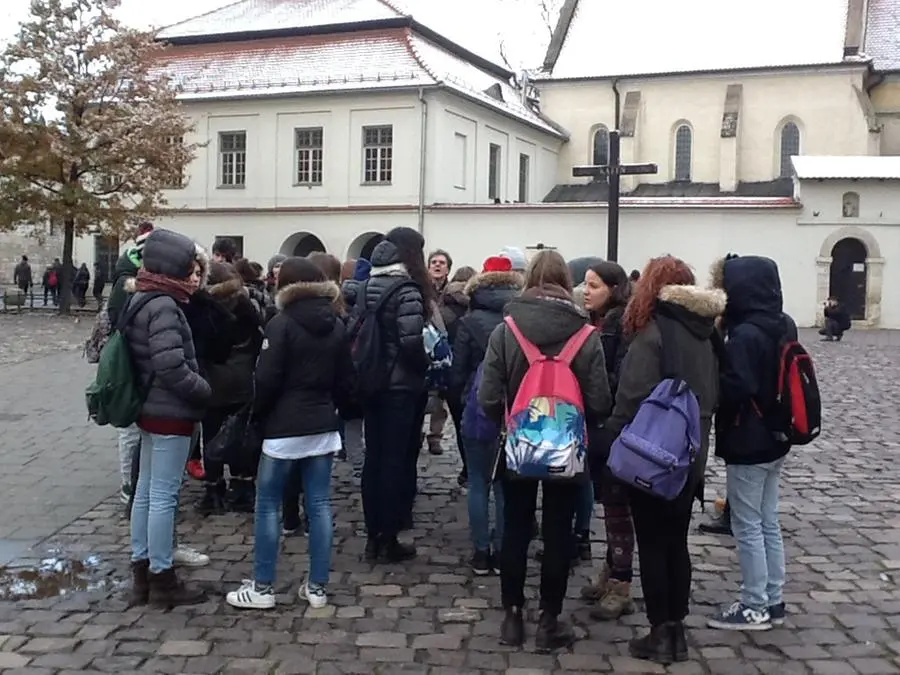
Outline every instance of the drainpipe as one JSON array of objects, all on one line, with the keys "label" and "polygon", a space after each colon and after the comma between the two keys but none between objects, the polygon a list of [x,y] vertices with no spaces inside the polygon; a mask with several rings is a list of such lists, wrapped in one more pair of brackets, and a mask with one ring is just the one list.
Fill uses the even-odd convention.
[{"label": "drainpipe", "polygon": [[427,134],[428,107],[425,98],[423,88],[419,88],[419,99],[421,107],[421,127],[420,150],[419,188],[418,203],[418,219],[417,226],[419,233],[424,235],[425,203],[426,187]]},{"label": "drainpipe", "polygon": [[614,129],[619,131],[621,109],[620,94],[618,87],[619,82],[618,78],[612,81],[612,88],[614,95]]}]

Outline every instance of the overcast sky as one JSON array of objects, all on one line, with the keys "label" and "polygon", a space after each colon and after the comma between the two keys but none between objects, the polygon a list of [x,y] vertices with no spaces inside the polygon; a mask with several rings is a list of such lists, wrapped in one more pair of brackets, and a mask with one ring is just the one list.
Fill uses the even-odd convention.
[{"label": "overcast sky", "polygon": [[[500,62],[498,47],[501,33],[507,45],[506,52],[514,67],[540,65],[548,38],[534,0],[406,0],[417,19],[447,37],[492,60]],[[122,0],[119,11],[120,19],[128,25],[141,29],[166,26],[231,3],[227,0]],[[15,34],[17,25],[28,13],[31,0],[0,0],[0,42],[4,43]]]}]

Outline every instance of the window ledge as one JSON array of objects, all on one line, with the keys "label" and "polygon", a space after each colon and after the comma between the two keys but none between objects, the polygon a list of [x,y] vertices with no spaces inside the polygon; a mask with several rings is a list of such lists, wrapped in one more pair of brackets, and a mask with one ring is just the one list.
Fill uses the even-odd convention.
[{"label": "window ledge", "polygon": [[324,182],[296,182],[291,185],[294,187],[307,187],[305,188],[322,187]]},{"label": "window ledge", "polygon": [[359,184],[362,186],[372,186],[376,187],[383,186],[391,186],[393,182],[389,181],[382,181],[368,182],[364,181]]},{"label": "window ledge", "polygon": [[228,190],[242,190],[246,188],[246,185],[221,185],[221,184],[217,186],[217,189]]}]

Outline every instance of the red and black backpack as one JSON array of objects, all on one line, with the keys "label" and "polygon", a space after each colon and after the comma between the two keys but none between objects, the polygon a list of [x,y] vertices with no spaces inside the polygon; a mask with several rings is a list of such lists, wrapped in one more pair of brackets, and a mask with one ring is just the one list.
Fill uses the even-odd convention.
[{"label": "red and black backpack", "polygon": [[773,430],[778,440],[794,445],[807,445],[820,435],[821,427],[821,402],[819,389],[812,359],[808,352],[797,340],[788,338],[780,341],[778,346],[779,368],[775,401],[771,417],[774,424]]}]

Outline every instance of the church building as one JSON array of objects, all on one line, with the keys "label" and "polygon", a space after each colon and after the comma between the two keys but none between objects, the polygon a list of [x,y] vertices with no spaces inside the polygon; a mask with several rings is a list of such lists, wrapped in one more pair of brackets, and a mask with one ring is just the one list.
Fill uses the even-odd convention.
[{"label": "church building", "polygon": [[[682,2],[566,0],[540,75],[528,82],[440,35],[440,26],[424,26],[397,0],[244,0],[162,30],[157,37],[168,44],[166,63],[195,127],[190,139],[205,145],[167,192],[170,210],[159,222],[209,245],[218,237],[232,237],[250,259],[265,261],[276,252],[299,255],[322,249],[341,258],[367,256],[386,230],[401,224],[420,229],[430,246],[447,248],[459,263],[475,265],[504,246],[555,247],[566,257],[606,254],[606,180],[572,178],[573,166],[609,162],[608,132],[619,128],[623,162],[657,164],[657,173],[622,178],[619,261],[628,269],[641,267],[649,257],[670,252],[691,262],[704,282],[710,262],[728,252],[765,254],[779,261],[787,309],[802,326],[815,324],[827,295],[839,295],[861,326],[900,328],[900,303],[881,292],[900,284],[900,12],[892,0],[758,0],[722,13],[716,0]],[[113,260],[117,249],[100,236],[79,239],[75,255],[80,261]]]}]

